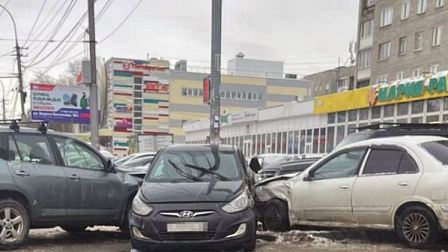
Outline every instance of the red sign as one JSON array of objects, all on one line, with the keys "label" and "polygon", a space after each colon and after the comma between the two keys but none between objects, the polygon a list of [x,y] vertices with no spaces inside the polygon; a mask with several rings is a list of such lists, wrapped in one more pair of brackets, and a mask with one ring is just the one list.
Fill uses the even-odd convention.
[{"label": "red sign", "polygon": [[164,71],[168,68],[163,67],[155,66],[146,65],[133,63],[134,62],[124,62],[122,63],[123,69],[127,70],[132,68],[133,69],[140,69],[152,71]]},{"label": "red sign", "polygon": [[207,77],[203,79],[203,102],[204,104],[208,104],[210,99],[210,79],[211,78]]},{"label": "red sign", "polygon": [[160,83],[156,82],[152,82],[154,83],[147,83],[144,91],[147,92],[164,93],[168,93],[168,85],[164,85]]}]

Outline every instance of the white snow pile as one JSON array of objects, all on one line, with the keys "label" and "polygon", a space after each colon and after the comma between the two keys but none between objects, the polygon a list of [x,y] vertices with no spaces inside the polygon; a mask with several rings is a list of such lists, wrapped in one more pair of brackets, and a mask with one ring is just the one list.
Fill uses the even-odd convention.
[{"label": "white snow pile", "polygon": [[297,244],[313,246],[322,246],[326,247],[334,245],[339,243],[333,240],[320,236],[318,234],[327,234],[331,232],[325,231],[307,231],[293,230],[288,232],[280,233],[269,231],[264,231],[258,232],[258,235],[262,237],[269,237],[269,240],[276,244]]}]

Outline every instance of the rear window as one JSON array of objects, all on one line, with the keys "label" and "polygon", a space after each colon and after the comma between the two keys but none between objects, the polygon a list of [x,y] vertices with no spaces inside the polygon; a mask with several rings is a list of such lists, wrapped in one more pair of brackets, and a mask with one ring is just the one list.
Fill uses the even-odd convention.
[{"label": "rear window", "polygon": [[436,141],[424,143],[421,146],[435,158],[439,161],[444,165],[448,165],[448,142],[447,140],[444,140],[440,141]]}]

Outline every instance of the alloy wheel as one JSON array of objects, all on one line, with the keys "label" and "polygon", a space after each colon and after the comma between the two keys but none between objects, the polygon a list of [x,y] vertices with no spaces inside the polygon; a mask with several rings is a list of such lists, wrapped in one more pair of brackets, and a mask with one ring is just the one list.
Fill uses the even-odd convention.
[{"label": "alloy wheel", "polygon": [[402,227],[404,237],[410,242],[417,244],[423,243],[428,240],[428,238],[430,234],[430,225],[428,220],[426,217],[419,213],[413,213],[411,214],[410,214],[404,219]]},{"label": "alloy wheel", "polygon": [[281,218],[281,214],[278,208],[274,206],[271,206],[267,208],[265,212],[265,219],[264,217],[265,226],[269,229],[273,231],[278,231],[280,227]]},{"label": "alloy wheel", "polygon": [[24,230],[24,223],[23,218],[19,212],[15,209],[10,207],[6,207],[0,210],[0,225],[1,229],[0,234],[0,239],[5,243],[12,243],[17,241],[21,236]]}]

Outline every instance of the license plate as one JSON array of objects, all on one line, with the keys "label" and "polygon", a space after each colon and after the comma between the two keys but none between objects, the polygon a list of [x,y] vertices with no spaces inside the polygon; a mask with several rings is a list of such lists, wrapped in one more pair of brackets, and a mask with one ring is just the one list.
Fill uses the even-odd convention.
[{"label": "license plate", "polygon": [[176,223],[168,223],[167,226],[167,232],[204,232],[208,231],[208,223],[206,222],[180,222]]}]

